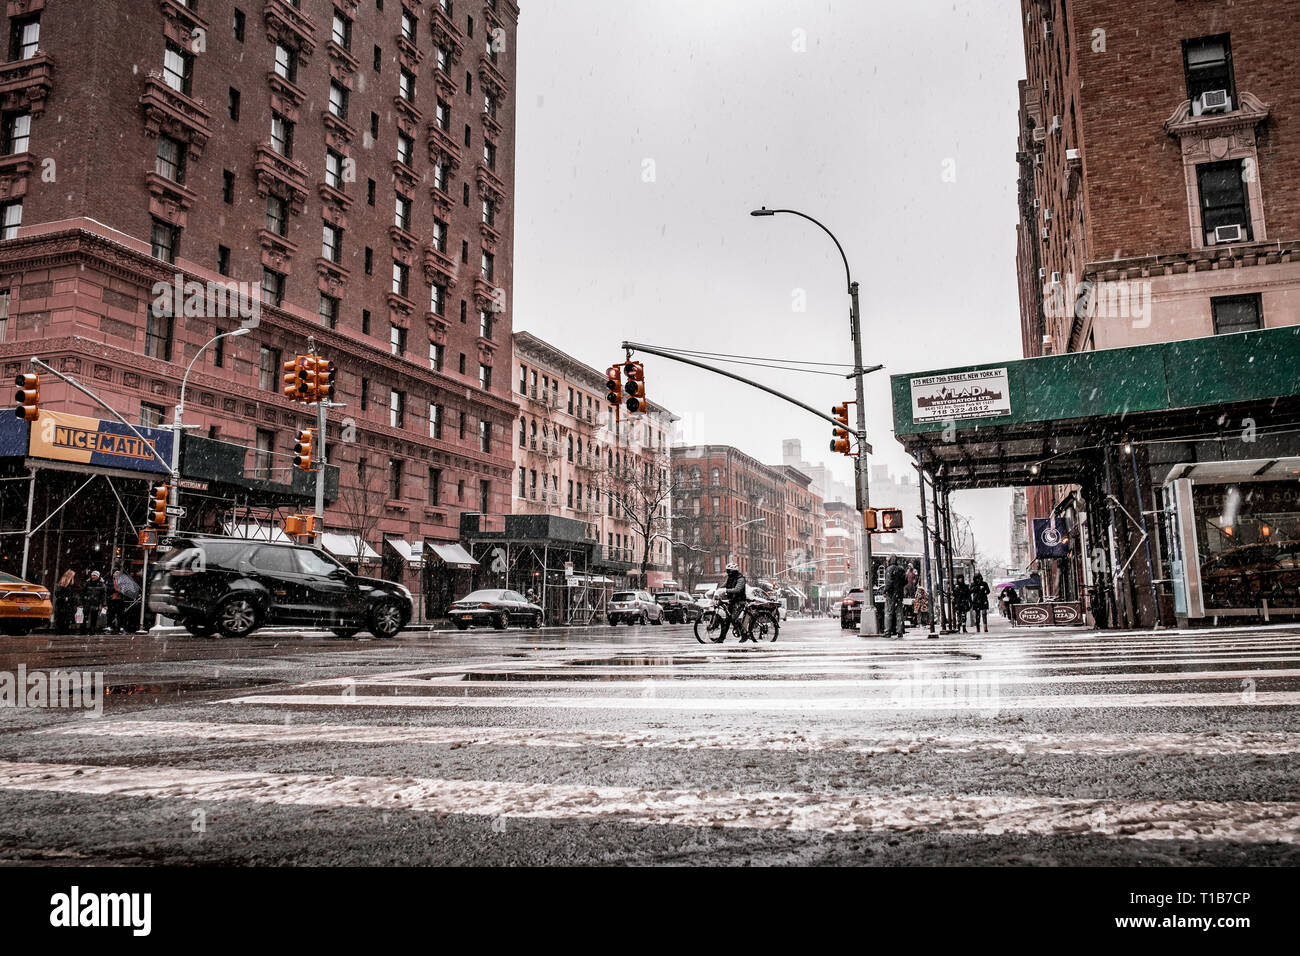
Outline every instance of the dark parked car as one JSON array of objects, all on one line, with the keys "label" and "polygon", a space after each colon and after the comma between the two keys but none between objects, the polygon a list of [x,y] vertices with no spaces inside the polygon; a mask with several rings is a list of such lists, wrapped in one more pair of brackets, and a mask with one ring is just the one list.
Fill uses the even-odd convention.
[{"label": "dark parked car", "polygon": [[656,601],[663,609],[664,620],[669,623],[692,623],[700,617],[703,611],[702,607],[696,603],[689,593],[679,592],[659,592],[654,595]]},{"label": "dark parked car", "polygon": [[228,637],[242,637],[267,624],[300,624],[327,627],[341,637],[351,637],[364,628],[379,638],[392,638],[406,626],[413,612],[410,590],[393,582],[354,575],[326,553],[310,546],[243,539],[192,536],[178,539],[160,561],[149,590],[149,609],[175,619],[195,636],[210,636],[215,630]]},{"label": "dark parked car", "polygon": [[487,589],[473,592],[451,605],[448,614],[451,621],[458,629],[463,630],[474,625],[489,625],[499,630],[504,629],[512,623],[526,627],[541,628],[543,617],[542,608],[530,602],[522,595],[517,592],[505,589]]}]

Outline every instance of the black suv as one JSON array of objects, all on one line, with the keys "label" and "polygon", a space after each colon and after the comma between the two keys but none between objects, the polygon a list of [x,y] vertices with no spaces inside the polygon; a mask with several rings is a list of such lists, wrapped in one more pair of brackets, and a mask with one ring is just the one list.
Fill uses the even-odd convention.
[{"label": "black suv", "polygon": [[172,618],[196,636],[210,636],[215,630],[227,637],[242,637],[267,624],[303,624],[329,628],[341,637],[351,637],[363,628],[380,638],[392,638],[406,626],[413,612],[410,590],[393,582],[356,576],[319,549],[308,546],[232,538],[189,536],[175,539],[150,581],[149,609]]}]

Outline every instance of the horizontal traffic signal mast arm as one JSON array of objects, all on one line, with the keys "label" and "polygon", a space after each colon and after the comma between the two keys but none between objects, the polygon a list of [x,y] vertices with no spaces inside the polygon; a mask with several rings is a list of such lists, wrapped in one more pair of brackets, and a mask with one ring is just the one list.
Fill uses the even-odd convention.
[{"label": "horizontal traffic signal mast arm", "polygon": [[[717,368],[673,353],[637,343],[623,341],[621,348],[654,355],[693,366],[709,372],[733,379],[768,393],[800,408],[836,427],[842,427],[841,421],[814,408],[782,392],[734,373]],[[871,446],[867,445],[865,450],[870,454]]]}]

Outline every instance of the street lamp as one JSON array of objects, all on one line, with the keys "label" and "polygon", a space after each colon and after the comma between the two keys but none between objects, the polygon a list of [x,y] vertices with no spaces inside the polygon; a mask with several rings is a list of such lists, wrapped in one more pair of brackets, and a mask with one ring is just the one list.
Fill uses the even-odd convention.
[{"label": "street lamp", "polygon": [[[863,514],[869,507],[869,493],[867,460],[869,448],[866,439],[866,419],[863,377],[866,371],[863,367],[858,284],[852,277],[847,257],[840,242],[826,226],[811,216],[792,209],[769,209],[763,207],[750,212],[753,217],[769,217],[781,213],[794,215],[813,223],[829,236],[836,246],[844,263],[848,292],[851,299],[851,335],[854,351],[854,375],[856,386],[858,455],[855,460],[855,474],[857,487],[858,509]],[[860,532],[862,536],[863,563],[867,598],[873,594],[871,540],[870,532],[863,527]],[[861,617],[860,634],[864,636],[878,634],[875,615],[864,613]],[[874,606],[873,601],[867,600],[867,606]]]},{"label": "street lamp", "polygon": [[183,428],[183,415],[186,390],[189,376],[196,362],[203,351],[217,341],[226,337],[243,335],[251,331],[248,327],[241,327],[230,331],[221,333],[212,338],[197,351],[190,362],[182,381],[178,403],[174,408],[173,433],[173,443],[171,455],[171,465],[169,505],[168,536],[175,536],[178,530],[179,512],[179,457]]}]

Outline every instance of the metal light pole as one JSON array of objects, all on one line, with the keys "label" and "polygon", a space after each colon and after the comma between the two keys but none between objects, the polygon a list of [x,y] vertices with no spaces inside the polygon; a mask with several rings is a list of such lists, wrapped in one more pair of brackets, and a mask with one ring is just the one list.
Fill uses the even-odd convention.
[{"label": "metal light pole", "polygon": [[171,452],[168,534],[173,537],[177,534],[179,518],[179,458],[183,432],[183,414],[188,378],[198,358],[208,347],[222,338],[246,334],[251,330],[245,326],[216,335],[201,347],[194,355],[183,378],[178,403],[174,408],[173,433],[173,446]]},{"label": "metal light pole", "polygon": [[[847,257],[840,242],[826,226],[811,216],[792,209],[768,209],[764,207],[751,212],[752,217],[766,217],[782,213],[794,215],[813,223],[829,236],[835,244],[844,262],[848,290],[851,300],[851,334],[854,351],[854,370],[850,377],[855,379],[856,390],[858,454],[855,460],[855,474],[857,493],[857,508],[864,515],[869,506],[868,464],[867,460],[870,449],[866,437],[866,415],[865,411],[862,351],[858,283],[853,280]],[[863,566],[865,578],[864,613],[861,614],[860,635],[865,636],[878,634],[875,611],[872,565],[872,548],[871,535],[864,525],[860,532],[862,539]]]}]

